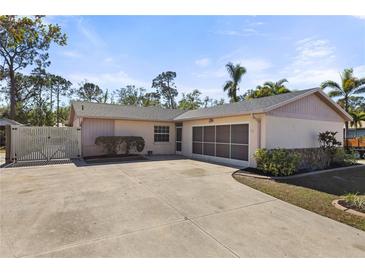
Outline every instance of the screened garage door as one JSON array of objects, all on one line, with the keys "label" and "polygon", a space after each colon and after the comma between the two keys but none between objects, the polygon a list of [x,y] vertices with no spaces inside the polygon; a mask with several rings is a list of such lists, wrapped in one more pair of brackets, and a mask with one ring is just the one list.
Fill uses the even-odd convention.
[{"label": "screened garage door", "polygon": [[248,124],[233,124],[229,125],[225,125],[193,126],[193,142],[192,146],[193,154],[224,158],[244,161],[248,161],[248,152],[249,128]]}]

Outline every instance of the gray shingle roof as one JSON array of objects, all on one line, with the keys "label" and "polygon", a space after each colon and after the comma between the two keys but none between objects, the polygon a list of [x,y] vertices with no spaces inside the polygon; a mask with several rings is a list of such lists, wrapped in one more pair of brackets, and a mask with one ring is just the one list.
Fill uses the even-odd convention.
[{"label": "gray shingle roof", "polygon": [[117,105],[75,101],[73,104],[74,110],[77,116],[81,117],[98,118],[121,119],[142,120],[165,121],[177,121],[197,119],[239,115],[241,114],[265,112],[269,110],[270,108],[287,101],[292,100],[300,96],[318,91],[320,90],[317,88],[313,89],[310,89],[272,96],[248,100],[240,102],[221,105],[212,107],[186,111],[185,110],[165,109],[158,107],[141,107]]},{"label": "gray shingle roof", "polygon": [[253,113],[266,112],[268,108],[272,107],[280,103],[290,100],[294,99],[296,97],[304,95],[306,93],[312,93],[320,89],[309,89],[307,90],[297,91],[278,95],[259,98],[249,100],[235,103],[225,104],[213,107],[207,108],[203,108],[189,111],[182,114],[175,118],[175,120],[184,120],[204,118],[211,118],[216,117],[231,116],[249,113]]},{"label": "gray shingle roof", "polygon": [[164,121],[172,121],[176,117],[186,111],[185,110],[169,109],[164,109],[160,107],[144,107],[126,106],[114,104],[107,104],[87,102],[75,101],[72,104],[75,112],[77,116],[81,117],[98,118],[121,119],[141,120]]},{"label": "gray shingle roof", "polygon": [[0,126],[12,125],[17,126],[21,126],[22,124],[14,120],[13,120],[6,118],[0,118]]}]

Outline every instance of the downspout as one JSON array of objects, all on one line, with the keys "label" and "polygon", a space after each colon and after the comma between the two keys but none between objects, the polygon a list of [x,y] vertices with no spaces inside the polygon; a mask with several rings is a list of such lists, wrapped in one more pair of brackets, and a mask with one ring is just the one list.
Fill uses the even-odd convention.
[{"label": "downspout", "polygon": [[257,123],[258,124],[257,129],[258,141],[257,139],[258,148],[261,148],[261,118],[257,118],[254,113],[251,113],[252,120],[253,118]]}]

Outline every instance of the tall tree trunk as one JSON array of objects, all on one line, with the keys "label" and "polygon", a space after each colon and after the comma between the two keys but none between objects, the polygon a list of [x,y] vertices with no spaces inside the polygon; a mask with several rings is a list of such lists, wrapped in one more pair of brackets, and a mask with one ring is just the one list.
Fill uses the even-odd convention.
[{"label": "tall tree trunk", "polygon": [[9,68],[10,84],[10,119],[15,120],[16,116],[16,86],[15,73],[13,69],[11,68]]},{"label": "tall tree trunk", "polygon": [[53,92],[51,88],[50,93],[50,106],[52,113],[53,111]]}]

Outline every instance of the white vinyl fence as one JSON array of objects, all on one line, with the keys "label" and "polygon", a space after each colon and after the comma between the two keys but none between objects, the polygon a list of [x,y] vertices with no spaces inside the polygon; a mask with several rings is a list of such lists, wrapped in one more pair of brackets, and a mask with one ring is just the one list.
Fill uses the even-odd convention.
[{"label": "white vinyl fence", "polygon": [[49,161],[53,159],[68,159],[79,158],[81,155],[81,128],[65,127],[33,127],[11,126],[11,160],[16,161],[25,161],[44,160]]}]

